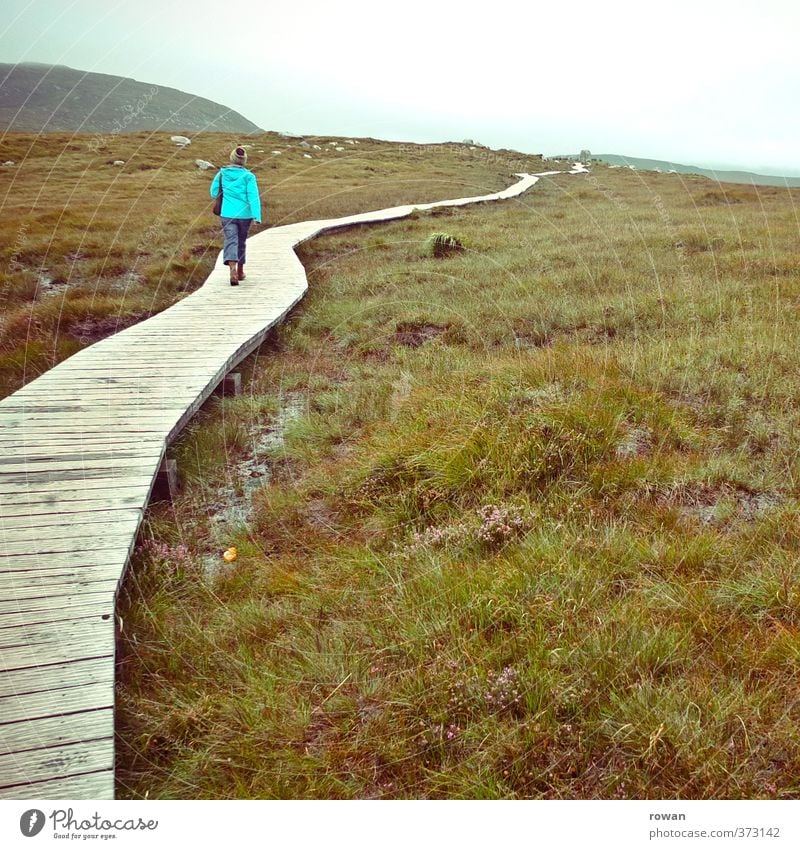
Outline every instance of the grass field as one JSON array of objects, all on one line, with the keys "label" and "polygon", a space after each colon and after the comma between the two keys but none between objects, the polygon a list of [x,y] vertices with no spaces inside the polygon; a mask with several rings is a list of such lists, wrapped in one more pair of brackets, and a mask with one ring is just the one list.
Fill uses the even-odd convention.
[{"label": "grass field", "polygon": [[[796,798],[800,789],[800,552],[796,316],[800,295],[798,191],[713,184],[702,178],[594,167],[592,175],[545,178],[518,201],[449,210],[319,238],[302,247],[310,292],[268,344],[247,361],[243,397],[216,401],[191,424],[174,450],[185,484],[180,499],[150,510],[119,610],[117,793],[123,798]],[[504,155],[446,148],[408,152],[364,140],[360,149],[311,171],[294,149],[265,175],[269,224],[493,190],[513,181]],[[209,176],[199,174],[176,230],[163,240],[166,263],[184,234],[210,252],[196,267],[169,274],[169,297],[159,272],[136,292],[160,306],[200,281],[211,261],[212,225],[203,209]],[[17,344],[23,320],[52,302],[15,297],[7,345]],[[425,244],[434,231],[454,235],[466,250],[434,259]],[[170,180],[177,153],[147,178]],[[240,554],[231,565],[220,554],[232,544]],[[53,350],[44,319],[36,327]]]}]

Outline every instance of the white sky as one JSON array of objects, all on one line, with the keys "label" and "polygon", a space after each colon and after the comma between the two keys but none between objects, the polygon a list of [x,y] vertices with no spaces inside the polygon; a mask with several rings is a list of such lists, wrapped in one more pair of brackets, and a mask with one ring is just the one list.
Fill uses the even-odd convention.
[{"label": "white sky", "polygon": [[495,0],[491,3],[414,0],[382,4],[377,0],[231,0],[4,0],[0,36],[0,62],[38,61],[121,75],[183,90],[224,103],[264,128],[318,134],[357,135],[425,142],[472,138],[488,145],[544,153],[572,152],[582,149],[777,173],[800,174],[800,110],[800,4],[795,0],[673,0],[654,9],[643,0],[619,0],[540,4]]}]

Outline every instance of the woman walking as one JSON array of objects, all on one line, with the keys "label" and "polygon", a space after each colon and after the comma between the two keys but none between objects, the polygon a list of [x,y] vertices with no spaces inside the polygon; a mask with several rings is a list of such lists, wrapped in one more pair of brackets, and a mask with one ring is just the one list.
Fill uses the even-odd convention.
[{"label": "woman walking", "polygon": [[253,220],[257,223],[261,224],[261,209],[259,192],[255,175],[245,167],[247,160],[247,151],[238,145],[230,154],[231,165],[221,168],[215,176],[210,187],[211,198],[217,198],[221,190],[223,195],[220,219],[224,234],[223,262],[230,267],[230,285],[236,285],[245,278],[244,268],[246,256],[246,241],[248,230]]}]

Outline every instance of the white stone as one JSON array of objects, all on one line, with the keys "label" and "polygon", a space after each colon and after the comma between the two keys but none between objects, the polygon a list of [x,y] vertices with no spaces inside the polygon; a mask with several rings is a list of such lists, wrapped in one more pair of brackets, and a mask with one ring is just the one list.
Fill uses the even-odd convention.
[{"label": "white stone", "polygon": [[12,167],[16,164],[13,160],[8,160],[3,163],[4,167]]},{"label": "white stone", "polygon": [[121,166],[125,164],[125,161],[123,160],[115,160],[113,163],[114,166]]},{"label": "white stone", "polygon": [[311,144],[304,140],[300,142],[299,146],[305,148],[311,148]]},{"label": "white stone", "polygon": [[351,139],[348,139],[347,142],[348,143],[352,145],[355,144],[355,141]]},{"label": "white stone", "polygon": [[195,159],[195,165],[201,170],[206,170],[211,169],[216,167],[211,162],[201,159]]},{"label": "white stone", "polygon": [[278,150],[273,150],[272,153],[274,155],[281,155],[282,152]]},{"label": "white stone", "polygon": [[314,144],[313,147],[313,149],[317,150],[321,150],[322,149],[320,145]]},{"label": "white stone", "polygon": [[344,148],[340,146],[338,146],[334,149],[339,152],[344,151]]},{"label": "white stone", "polygon": [[312,159],[313,157],[309,154],[303,154],[304,158]]},{"label": "white stone", "polygon": [[187,146],[191,144],[191,140],[184,136],[174,135],[170,137],[170,141],[178,145],[183,147]]}]

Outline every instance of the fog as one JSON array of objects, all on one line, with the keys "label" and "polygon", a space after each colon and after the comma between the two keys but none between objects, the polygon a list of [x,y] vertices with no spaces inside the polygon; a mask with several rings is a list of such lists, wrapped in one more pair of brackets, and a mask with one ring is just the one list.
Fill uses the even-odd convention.
[{"label": "fog", "polygon": [[240,0],[235,3],[92,0],[6,0],[0,43],[1,62],[38,61],[127,76],[223,102],[263,128],[301,133],[355,135],[423,142],[471,139],[493,146],[550,154],[582,149],[773,173],[800,174],[797,152],[800,116],[794,107],[800,82],[796,43],[800,30],[800,12],[793,3],[773,0],[745,4],[676,0],[655,13],[646,4],[617,0],[603,5],[585,2],[521,6],[502,0],[476,8],[463,3],[408,0],[401,4],[307,0],[303,5]]}]

